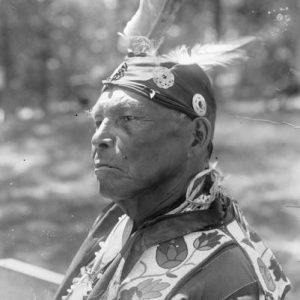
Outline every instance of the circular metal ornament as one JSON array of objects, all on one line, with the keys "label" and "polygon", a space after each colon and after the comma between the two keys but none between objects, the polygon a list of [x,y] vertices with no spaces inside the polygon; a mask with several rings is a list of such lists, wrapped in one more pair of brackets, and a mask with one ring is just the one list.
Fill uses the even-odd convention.
[{"label": "circular metal ornament", "polygon": [[200,94],[199,95],[198,93],[193,96],[192,103],[194,111],[200,116],[204,116],[206,114],[207,108],[206,102],[204,97]]},{"label": "circular metal ornament", "polygon": [[170,69],[169,69],[165,67],[158,67],[153,70],[153,80],[158,87],[165,89],[167,89],[173,86],[174,84],[174,76]]}]

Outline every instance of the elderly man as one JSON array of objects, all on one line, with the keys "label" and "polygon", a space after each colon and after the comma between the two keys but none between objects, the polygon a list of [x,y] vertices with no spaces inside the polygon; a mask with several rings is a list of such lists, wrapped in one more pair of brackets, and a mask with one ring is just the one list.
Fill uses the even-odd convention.
[{"label": "elderly man", "polygon": [[[112,299],[130,300],[137,299],[206,299],[210,300],[241,299],[283,299],[289,288],[289,282],[272,253],[249,227],[238,207],[223,191],[219,172],[209,165],[212,148],[216,108],[212,87],[206,72],[217,60],[207,61],[207,55],[203,58],[199,49],[194,48],[190,56],[185,48],[168,56],[157,56],[151,49],[146,39],[139,42],[108,80],[104,81],[103,91],[92,111],[96,129],[92,139],[94,165],[101,195],[113,202],[95,222],[88,236],[73,261],[55,299],[81,300]],[[236,55],[231,51],[218,56],[225,62],[233,59]]]}]

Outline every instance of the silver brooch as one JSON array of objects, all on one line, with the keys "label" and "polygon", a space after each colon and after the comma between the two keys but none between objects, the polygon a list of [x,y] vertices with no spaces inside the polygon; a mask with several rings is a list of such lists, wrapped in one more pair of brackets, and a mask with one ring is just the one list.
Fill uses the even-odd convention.
[{"label": "silver brooch", "polygon": [[174,82],[174,76],[170,69],[169,69],[165,67],[158,67],[153,70],[153,80],[158,87],[165,89],[167,89],[173,86]]},{"label": "silver brooch", "polygon": [[204,97],[200,94],[196,93],[193,97],[192,102],[193,108],[196,113],[200,116],[204,116],[206,114],[207,108],[206,102]]}]

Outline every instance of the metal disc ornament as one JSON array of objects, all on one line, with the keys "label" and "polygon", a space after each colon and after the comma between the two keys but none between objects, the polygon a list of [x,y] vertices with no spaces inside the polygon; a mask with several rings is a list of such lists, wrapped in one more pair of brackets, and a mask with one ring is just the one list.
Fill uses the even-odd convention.
[{"label": "metal disc ornament", "polygon": [[153,80],[158,87],[165,89],[167,89],[173,86],[174,82],[174,76],[170,69],[169,69],[165,67],[158,67],[153,70]]},{"label": "metal disc ornament", "polygon": [[193,96],[192,103],[194,111],[200,116],[204,116],[206,114],[207,108],[206,102],[204,97],[200,94],[199,95],[198,93]]}]

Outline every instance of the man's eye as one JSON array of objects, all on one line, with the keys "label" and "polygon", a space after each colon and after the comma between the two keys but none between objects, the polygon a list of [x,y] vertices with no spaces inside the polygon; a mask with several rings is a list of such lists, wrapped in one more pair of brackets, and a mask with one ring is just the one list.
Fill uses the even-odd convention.
[{"label": "man's eye", "polygon": [[127,116],[122,116],[121,119],[127,122],[130,121],[137,119],[133,116],[129,116],[131,115]]}]

